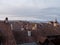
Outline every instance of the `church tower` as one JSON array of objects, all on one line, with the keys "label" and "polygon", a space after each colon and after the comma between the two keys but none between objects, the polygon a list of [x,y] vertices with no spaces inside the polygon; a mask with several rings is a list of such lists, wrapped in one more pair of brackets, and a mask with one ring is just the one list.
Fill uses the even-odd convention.
[{"label": "church tower", "polygon": [[59,25],[58,24],[57,18],[55,18],[55,20],[53,24],[55,26]]}]

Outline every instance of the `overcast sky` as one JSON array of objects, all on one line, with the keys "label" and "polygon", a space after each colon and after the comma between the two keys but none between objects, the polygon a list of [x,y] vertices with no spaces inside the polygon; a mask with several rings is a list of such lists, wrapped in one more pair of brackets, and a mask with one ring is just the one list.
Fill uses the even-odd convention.
[{"label": "overcast sky", "polygon": [[[2,19],[3,16],[5,18],[5,17],[8,17],[11,19],[13,18],[13,19],[16,19],[16,18],[13,18],[12,18],[17,16],[17,17],[20,17],[20,19],[26,19],[29,18],[29,20],[34,19],[34,20],[52,20],[55,19],[55,17],[59,19],[60,18],[59,16],[60,14],[59,12],[60,12],[60,0],[0,0],[0,19]],[[31,17],[31,19],[29,17]],[[47,11],[46,10],[47,10]],[[23,17],[23,18],[22,18]],[[27,18],[26,17],[27,17]],[[18,19],[18,18],[17,18]]]}]

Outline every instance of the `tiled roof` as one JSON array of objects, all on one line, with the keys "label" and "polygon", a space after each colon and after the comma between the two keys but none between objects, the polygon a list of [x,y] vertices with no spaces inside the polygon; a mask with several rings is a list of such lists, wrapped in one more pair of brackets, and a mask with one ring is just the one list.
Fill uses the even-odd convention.
[{"label": "tiled roof", "polygon": [[[12,28],[14,29],[12,31],[15,37],[16,40],[18,43],[28,42],[29,41],[29,42],[31,41],[32,42],[32,41],[38,41],[38,40],[42,42],[44,42],[47,37],[47,36],[51,36],[51,35],[60,35],[60,24],[56,26],[54,26],[53,24],[48,24],[48,23],[31,23],[31,22],[26,22],[26,21],[9,21],[9,24],[12,24]],[[7,25],[3,21],[0,21],[0,27],[1,29],[5,29],[6,28],[7,29],[8,26],[10,26],[11,27],[11,25],[5,26],[4,25]],[[28,37],[28,33],[27,32],[28,32],[28,30],[31,31],[31,37],[30,38]],[[33,30],[32,27],[36,28]],[[22,30],[22,28],[24,29]],[[32,40],[30,40],[31,38]],[[2,25],[2,24],[4,24]],[[4,27],[2,28],[2,27]],[[43,37],[45,37],[43,38]],[[10,29],[11,30],[11,29]],[[8,31],[8,30],[7,30]],[[41,38],[42,37],[42,38]],[[42,39],[42,40],[41,39]],[[30,41],[29,40],[30,40]]]},{"label": "tiled roof", "polygon": [[[26,22],[25,23],[24,22],[19,22],[18,24],[17,22],[14,22],[14,24],[12,23],[13,24],[13,28],[15,29],[13,30],[14,33],[13,34],[15,35],[16,38],[16,40],[19,40],[20,39],[21,42],[23,42],[23,41],[21,41],[21,40],[23,40],[24,38],[26,39],[25,37],[27,37],[27,31],[30,30],[32,33],[31,34],[34,39],[33,39],[35,41],[39,40],[39,37],[41,42],[44,42],[46,38],[47,39],[47,36],[52,36],[52,35],[60,35],[60,25],[57,25],[56,27],[53,26],[53,24],[48,24],[48,23],[30,23],[28,22],[26,23]],[[34,30],[32,30],[32,28],[34,24],[37,24],[37,29]],[[21,31],[21,25],[25,29],[23,31]],[[27,28],[28,27],[28,29],[26,29],[26,25],[28,24]],[[41,37],[44,37],[44,38],[41,38]],[[16,32],[16,35],[15,35]],[[17,35],[17,37],[16,36]],[[19,36],[21,36],[19,37]],[[41,39],[43,39],[41,40]],[[42,41],[42,40],[44,40]],[[18,34],[17,33],[18,33]],[[26,41],[26,40],[25,40]],[[28,41],[28,40],[27,40]]]}]

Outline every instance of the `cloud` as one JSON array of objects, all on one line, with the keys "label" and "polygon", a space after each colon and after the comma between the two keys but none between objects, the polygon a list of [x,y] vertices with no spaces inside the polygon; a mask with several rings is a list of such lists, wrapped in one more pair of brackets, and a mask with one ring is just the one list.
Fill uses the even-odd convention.
[{"label": "cloud", "polygon": [[[38,18],[38,20],[42,19],[43,21],[43,19],[48,20],[46,19],[50,20],[51,19],[52,21],[53,17],[57,17],[58,18],[60,14],[60,9],[58,7],[60,7],[60,5],[58,4],[60,4],[59,0],[55,1],[57,0],[0,0],[0,17],[13,17],[14,15],[14,17],[18,16],[23,17],[33,17],[31,19],[35,18],[34,19],[36,18],[36,21]],[[54,8],[56,8],[57,6],[57,9]],[[52,9],[52,7],[53,7],[53,8]],[[51,8],[51,9],[50,10],[50,8]],[[1,16],[2,15],[4,16]]]},{"label": "cloud", "polygon": [[10,7],[17,8],[40,8],[41,9],[49,7],[58,6],[59,6],[59,0],[55,1],[57,0],[0,0],[0,7],[7,8],[12,8]]},{"label": "cloud", "polygon": [[16,9],[18,10],[23,9],[21,10],[26,9],[42,9],[50,7],[60,7],[59,2],[59,0],[55,1],[57,0],[0,0],[0,13],[11,13],[9,12],[13,13],[15,12],[10,12]]}]

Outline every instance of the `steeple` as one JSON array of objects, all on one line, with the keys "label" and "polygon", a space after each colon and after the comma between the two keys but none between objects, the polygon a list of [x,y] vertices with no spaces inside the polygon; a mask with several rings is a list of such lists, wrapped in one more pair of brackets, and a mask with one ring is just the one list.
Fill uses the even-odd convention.
[{"label": "steeple", "polygon": [[54,23],[58,23],[57,19],[56,17]]},{"label": "steeple", "polygon": [[54,25],[55,26],[59,25],[58,24],[57,18],[55,18]]},{"label": "steeple", "polygon": [[6,17],[4,22],[7,23],[8,23],[8,17]]}]

